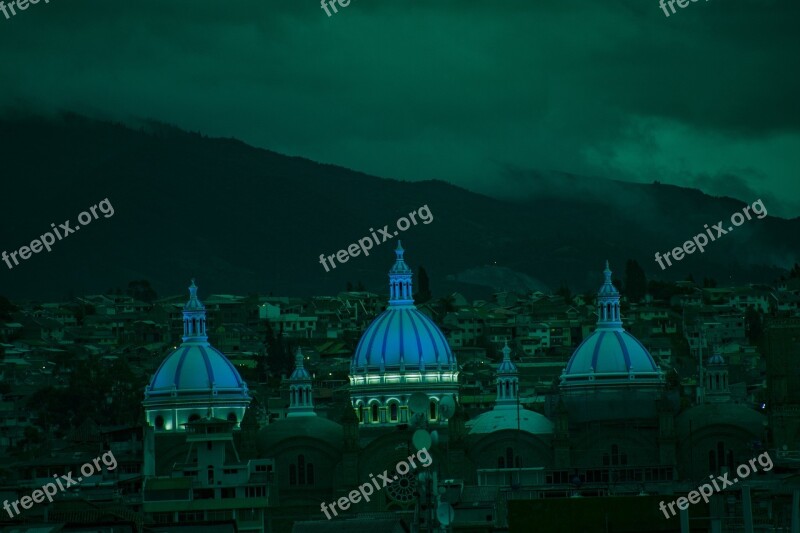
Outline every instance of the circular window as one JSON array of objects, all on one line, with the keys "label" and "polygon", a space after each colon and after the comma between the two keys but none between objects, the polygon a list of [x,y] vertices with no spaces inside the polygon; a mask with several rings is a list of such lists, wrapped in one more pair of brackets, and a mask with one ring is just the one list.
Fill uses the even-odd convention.
[{"label": "circular window", "polygon": [[394,501],[404,503],[408,503],[414,501],[415,497],[414,495],[416,488],[416,477],[413,473],[409,473],[402,475],[396,475],[391,484],[387,486],[389,498]]}]

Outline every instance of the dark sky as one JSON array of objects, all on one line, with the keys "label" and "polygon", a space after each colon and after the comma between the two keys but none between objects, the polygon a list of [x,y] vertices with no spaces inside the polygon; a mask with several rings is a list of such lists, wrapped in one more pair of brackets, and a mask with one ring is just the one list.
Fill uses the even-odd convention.
[{"label": "dark sky", "polygon": [[523,194],[558,185],[558,173],[696,186],[712,194],[733,196],[749,203],[761,197],[772,215],[800,216],[800,81],[800,3],[796,0],[699,0],[667,18],[654,0],[451,0],[356,0],[329,18],[316,0],[163,0],[125,1],[43,0],[7,20],[0,13],[0,97],[4,106],[27,107],[37,111],[72,110],[98,117],[126,120],[152,118],[211,135],[236,137],[254,145],[383,176],[410,180],[437,178],[493,195]]}]

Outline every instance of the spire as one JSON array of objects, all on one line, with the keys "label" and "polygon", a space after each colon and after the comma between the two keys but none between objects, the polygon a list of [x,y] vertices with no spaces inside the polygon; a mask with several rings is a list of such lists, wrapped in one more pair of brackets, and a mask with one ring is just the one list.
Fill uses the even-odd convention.
[{"label": "spire", "polygon": [[287,417],[308,416],[316,416],[313,404],[313,394],[312,379],[309,373],[304,367],[304,357],[299,347],[295,356],[295,369],[289,379],[290,405],[288,410]]},{"label": "spire", "polygon": [[413,305],[412,286],[412,272],[404,260],[404,251],[399,240],[396,250],[395,248],[396,259],[395,263],[389,272],[390,290],[389,306]]},{"label": "spire", "polygon": [[503,358],[498,368],[498,374],[511,374],[518,375],[518,370],[515,364],[512,362],[510,357],[511,351],[506,341],[503,350],[502,348]]},{"label": "spire", "polygon": [[204,306],[197,296],[198,287],[194,284],[196,279],[192,278],[189,288],[189,299],[184,307],[183,314],[184,331],[182,339],[184,343],[191,342],[207,342],[206,323],[206,312]]},{"label": "spire", "polygon": [[311,377],[307,370],[304,367],[304,356],[299,346],[295,355],[295,369],[291,375],[289,379],[296,382],[305,381],[311,381]]},{"label": "spire", "polygon": [[622,329],[622,323],[620,313],[620,296],[618,291],[611,280],[612,272],[610,269],[608,261],[606,261],[604,272],[604,282],[599,290],[597,299],[598,315],[597,327],[609,329]]},{"label": "spire", "polygon": [[511,350],[506,342],[502,351],[503,355],[503,359],[497,369],[497,393],[495,409],[501,408],[517,408],[519,388],[518,371],[517,367],[510,359]]}]

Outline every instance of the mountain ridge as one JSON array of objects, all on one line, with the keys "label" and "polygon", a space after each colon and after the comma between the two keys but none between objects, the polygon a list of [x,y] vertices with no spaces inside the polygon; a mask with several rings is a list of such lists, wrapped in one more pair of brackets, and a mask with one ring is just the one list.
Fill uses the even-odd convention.
[{"label": "mountain ridge", "polygon": [[717,277],[721,283],[771,281],[796,260],[800,242],[800,219],[755,218],[709,246],[703,255],[694,254],[662,272],[653,260],[654,253],[671,250],[720,219],[727,220],[745,202],[672,185],[631,183],[580,177],[565,183],[551,174],[538,193],[512,201],[487,196],[440,180],[406,181],[375,176],[297,156],[287,156],[230,138],[212,138],[154,121],[142,121],[138,128],[67,113],[57,117],[14,115],[0,119],[0,158],[4,163],[7,201],[0,232],[1,249],[14,251],[49,230],[50,223],[76,219],[79,212],[108,197],[115,209],[114,217],[98,219],[79,233],[28,259],[0,276],[0,293],[12,297],[56,298],[123,286],[133,279],[149,279],[160,294],[177,294],[194,275],[205,293],[336,294],[349,282],[363,281],[369,289],[385,293],[386,274],[392,263],[395,238],[325,273],[318,254],[332,255],[387,223],[391,228],[399,217],[428,204],[434,220],[429,225],[417,224],[401,234],[411,268],[426,267],[434,294],[457,289],[475,293],[481,288],[452,282],[458,274],[479,267],[498,265],[555,287],[565,282],[579,291],[598,286],[603,263],[608,258],[620,279],[626,259],[637,259],[650,278],[683,279],[688,274]]}]

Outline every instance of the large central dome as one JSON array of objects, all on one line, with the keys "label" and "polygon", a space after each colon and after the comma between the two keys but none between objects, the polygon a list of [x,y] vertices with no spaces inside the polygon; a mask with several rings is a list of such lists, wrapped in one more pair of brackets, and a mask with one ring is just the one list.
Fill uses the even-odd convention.
[{"label": "large central dome", "polygon": [[372,322],[362,336],[351,362],[351,373],[397,371],[456,370],[455,358],[443,334],[432,320],[417,310],[413,303],[411,278],[412,272],[404,260],[402,246],[398,244],[395,263],[390,271],[390,298],[388,308]]},{"label": "large central dome", "polygon": [[412,306],[390,307],[374,320],[362,336],[353,358],[351,368],[352,372],[399,370],[434,370],[451,369],[455,363],[455,359],[445,337],[431,319],[421,313]]},{"label": "large central dome", "polygon": [[408,399],[415,392],[424,392],[430,400],[430,420],[437,420],[438,402],[445,395],[458,395],[458,369],[455,357],[443,334],[432,320],[415,308],[412,293],[412,272],[403,259],[404,250],[398,242],[395,263],[389,272],[390,296],[388,308],[373,321],[363,334],[352,358],[350,371],[351,399],[362,423],[379,424],[408,423]]}]

